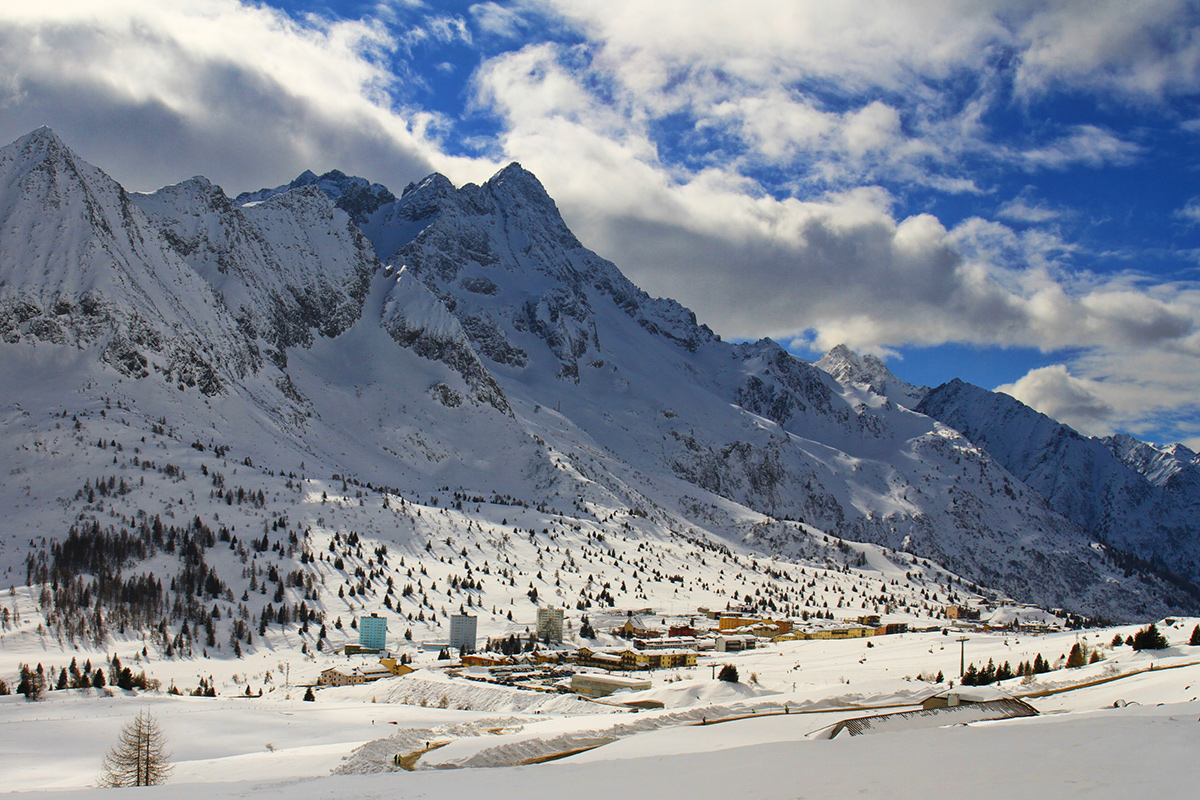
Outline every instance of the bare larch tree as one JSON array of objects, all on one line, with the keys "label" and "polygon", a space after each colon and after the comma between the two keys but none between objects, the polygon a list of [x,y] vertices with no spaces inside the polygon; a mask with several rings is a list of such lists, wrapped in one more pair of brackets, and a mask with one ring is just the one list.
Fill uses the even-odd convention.
[{"label": "bare larch tree", "polygon": [[118,742],[105,757],[99,786],[106,787],[146,786],[164,783],[172,770],[169,760],[170,754],[164,751],[165,739],[154,717],[147,711],[143,710],[123,727]]}]

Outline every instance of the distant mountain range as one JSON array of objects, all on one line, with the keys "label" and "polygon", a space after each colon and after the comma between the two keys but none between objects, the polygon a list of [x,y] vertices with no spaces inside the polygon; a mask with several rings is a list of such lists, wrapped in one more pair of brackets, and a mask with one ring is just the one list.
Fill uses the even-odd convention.
[{"label": "distant mountain range", "polygon": [[[45,458],[32,443],[48,423],[87,402],[121,403],[126,424],[147,431],[168,421],[180,442],[235,442],[247,462],[276,474],[330,475],[410,493],[494,497],[581,514],[618,505],[656,529],[696,542],[735,542],[765,556],[800,557],[825,535],[905,550],[1024,601],[1125,620],[1199,608],[1197,456],[1181,446],[1159,449],[1126,437],[1088,439],[1006,396],[954,381],[929,390],[897,379],[880,360],[837,347],[814,365],[770,342],[726,343],[672,299],[652,298],[576,239],[536,177],[513,163],[484,184],[456,187],[439,174],[411,184],[398,196],[379,184],[333,172],[231,198],[199,176],[147,195],[130,194],[43,127],[0,150],[0,364],[6,373],[0,406],[44,416],[0,434],[5,450],[25,452],[12,469],[51,473],[64,485],[83,480],[99,462],[82,441]],[[52,517],[70,520],[73,511],[53,490],[37,502],[10,483],[4,498],[14,506],[0,555],[18,565],[23,546]]]}]

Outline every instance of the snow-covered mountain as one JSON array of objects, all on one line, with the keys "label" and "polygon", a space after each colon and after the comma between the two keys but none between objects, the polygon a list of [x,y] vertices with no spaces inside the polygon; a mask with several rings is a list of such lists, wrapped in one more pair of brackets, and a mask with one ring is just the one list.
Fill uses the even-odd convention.
[{"label": "snow-covered mountain", "polygon": [[258,360],[211,286],[170,249],[122,187],[98,169],[81,161],[49,128],[40,128],[0,150],[0,334],[7,344],[51,344],[85,348],[124,375],[140,379],[156,372],[168,381],[212,396],[257,368]]},{"label": "snow-covered mountain", "polygon": [[[876,362],[841,353],[838,379],[769,341],[726,344],[675,301],[650,297],[576,239],[535,177],[514,163],[481,186],[456,187],[437,174],[409,186],[399,198],[362,179],[331,173],[234,202],[202,177],[134,198],[43,129],[0,151],[0,296],[5,444],[14,455],[1,499],[13,509],[0,553],[11,572],[33,536],[57,537],[88,514],[133,529],[152,516],[198,518],[243,539],[283,528],[312,553],[354,537],[384,543],[418,563],[480,557],[491,573],[502,563],[506,579],[492,603],[540,586],[566,605],[604,600],[629,607],[685,592],[690,600],[765,603],[736,593],[725,572],[687,572],[715,553],[734,558],[760,592],[772,593],[770,556],[867,569],[873,563],[922,565],[922,581],[952,572],[1028,601],[1126,619],[1195,606],[1193,596],[1102,545],[1052,508],[987,450],[910,406],[920,390],[898,381]],[[645,543],[697,580],[683,589],[637,553]],[[157,477],[96,496],[95,479],[145,475],[148,461]],[[260,505],[229,512],[233,472]],[[573,580],[582,553],[593,559],[587,579]],[[914,583],[904,591],[931,603],[926,583]],[[622,550],[597,544],[604,536],[620,536]],[[368,555],[355,568],[382,574]]]},{"label": "snow-covered mountain", "polygon": [[134,202],[146,213],[175,252],[218,292],[246,335],[269,345],[271,358],[286,363],[286,348],[311,344],[314,333],[332,337],[341,334],[359,318],[371,278],[379,266],[371,246],[347,218],[317,188],[303,187],[246,208],[237,208],[221,190],[200,176],[148,195],[133,195]]},{"label": "snow-covered mountain", "polygon": [[[527,429],[592,478],[637,506],[719,530],[736,531],[741,512],[711,501],[712,495],[777,520],[791,520],[846,537],[910,549],[993,585],[1048,603],[1114,589],[1112,565],[1077,531],[983,452],[931,419],[908,411],[925,391],[897,380],[879,361],[839,351],[826,358],[843,362],[842,384],[768,340],[738,345],[724,343],[674,301],[650,298],[609,263],[584,248],[565,226],[553,202],[532,175],[514,163],[483,185],[455,188],[439,175],[408,187],[397,203],[381,206],[362,226],[391,267],[413,273],[453,314]],[[786,526],[761,547],[788,552]],[[1037,569],[1029,568],[1029,550],[1040,551]],[[593,460],[597,452],[616,458],[601,466]],[[1094,609],[1111,601],[1085,600]]]},{"label": "snow-covered mountain", "polygon": [[234,201],[237,205],[250,205],[297,188],[314,187],[337,202],[338,207],[343,209],[356,224],[361,224],[380,206],[394,201],[395,197],[387,188],[379,184],[373,184],[361,178],[348,176],[338,170],[333,170],[319,176],[307,170],[291,182],[284,186],[243,193],[237,196]]},{"label": "snow-covered mountain", "polygon": [[881,359],[869,354],[863,355],[855,353],[843,344],[834,347],[814,364],[841,383],[847,385],[864,385],[873,392],[907,408],[915,408],[929,391],[929,387],[912,385],[896,377]]},{"label": "snow-covered mountain", "polygon": [[917,409],[958,430],[994,456],[1007,469],[1046,498],[1052,508],[1081,526],[1089,534],[1193,581],[1200,579],[1200,530],[1196,527],[1200,505],[1200,469],[1195,454],[1180,444],[1161,450],[1125,435],[1103,439],[1089,438],[1004,394],[989,391],[955,380],[931,390]]}]

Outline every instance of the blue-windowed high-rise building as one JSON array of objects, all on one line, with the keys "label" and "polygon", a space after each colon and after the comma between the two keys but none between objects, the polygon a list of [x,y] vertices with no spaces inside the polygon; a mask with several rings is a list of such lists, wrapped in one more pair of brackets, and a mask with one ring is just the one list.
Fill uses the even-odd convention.
[{"label": "blue-windowed high-rise building", "polygon": [[385,618],[373,614],[369,616],[360,618],[358,622],[359,632],[359,645],[363,648],[382,651],[386,649],[387,622]]}]

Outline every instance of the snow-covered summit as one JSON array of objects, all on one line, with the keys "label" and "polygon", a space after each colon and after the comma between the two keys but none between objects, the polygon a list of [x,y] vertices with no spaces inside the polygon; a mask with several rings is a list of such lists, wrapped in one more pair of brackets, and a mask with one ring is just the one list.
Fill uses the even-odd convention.
[{"label": "snow-covered summit", "polygon": [[255,367],[254,353],[235,333],[236,325],[208,284],[168,248],[126,191],[104,173],[81,159],[48,128],[40,128],[0,150],[0,328],[4,339],[10,343],[42,341],[84,348],[97,348],[103,360],[131,377],[144,377],[157,370],[182,386],[196,386],[210,395]]},{"label": "snow-covered summit", "polygon": [[848,385],[861,385],[901,406],[914,409],[930,388],[908,383],[896,377],[882,360],[871,354],[859,355],[844,344],[838,344],[814,364],[831,375],[840,383]]},{"label": "snow-covered summit", "polygon": [[1183,444],[1176,443],[1162,447],[1158,447],[1141,441],[1127,434],[1118,434],[1102,440],[1119,460],[1157,486],[1165,486],[1182,473],[1186,471],[1195,472],[1200,470],[1200,456]]},{"label": "snow-covered summit", "polygon": [[271,197],[302,187],[315,186],[339,207],[346,211],[356,224],[361,224],[381,206],[393,202],[396,198],[387,188],[380,184],[370,182],[357,176],[349,176],[338,170],[333,170],[318,176],[310,170],[306,170],[289,184],[240,194],[232,201],[238,205],[245,205],[264,201]]},{"label": "snow-covered summit", "polygon": [[322,191],[313,184],[275,195],[251,207],[238,207],[223,191],[203,178],[193,178],[150,194],[133,196],[136,203],[149,216],[174,251],[217,290],[244,330],[264,345],[275,360],[285,362],[284,350],[289,346],[311,344],[313,332],[336,337],[360,317],[371,275],[380,267],[368,241]]}]

